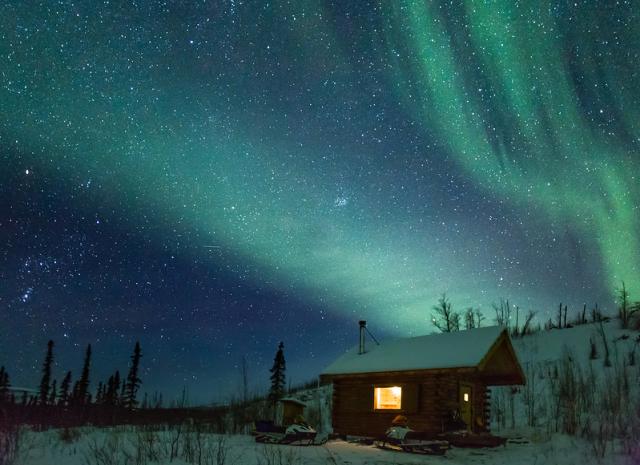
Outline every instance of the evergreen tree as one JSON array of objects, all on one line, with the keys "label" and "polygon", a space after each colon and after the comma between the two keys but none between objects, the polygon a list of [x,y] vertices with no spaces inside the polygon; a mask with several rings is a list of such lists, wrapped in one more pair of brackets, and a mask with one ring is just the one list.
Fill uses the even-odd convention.
[{"label": "evergreen tree", "polygon": [[72,404],[76,404],[78,403],[79,395],[79,388],[80,384],[78,380],[77,379],[74,383],[72,391],[70,398],[70,403]]},{"label": "evergreen tree", "polygon": [[[116,373],[116,391],[115,389],[116,395],[116,404],[120,406],[123,405],[125,396],[125,391],[126,385],[125,381],[120,379],[120,375],[118,370]],[[118,391],[119,388],[119,393]]]},{"label": "evergreen tree", "polygon": [[96,404],[100,404],[104,403],[104,386],[103,382],[99,382],[96,394],[95,401]]},{"label": "evergreen tree", "polygon": [[136,407],[137,403],[136,397],[139,388],[141,384],[141,380],[138,376],[140,357],[141,359],[141,350],[139,342],[136,342],[133,355],[131,357],[131,364],[126,383],[126,396],[124,400],[126,408],[132,409]]},{"label": "evergreen tree", "polygon": [[270,375],[271,385],[268,398],[274,402],[283,396],[285,387],[285,376],[286,364],[284,354],[283,352],[284,346],[283,342],[280,342],[275,356],[273,365],[270,370],[271,376]]},{"label": "evergreen tree", "polygon": [[110,376],[107,384],[104,401],[107,405],[114,406],[119,405],[120,376],[119,371],[116,371],[114,375]]},{"label": "evergreen tree", "polygon": [[48,400],[48,404],[51,405],[55,405],[55,403],[57,396],[57,381],[55,378],[51,386],[51,389]]},{"label": "evergreen tree", "polygon": [[82,371],[81,376],[77,383],[77,392],[75,392],[74,400],[78,404],[82,405],[87,403],[89,392],[89,388],[90,380],[89,378],[91,362],[91,344],[88,344],[86,351],[83,367]]},{"label": "evergreen tree", "polygon": [[114,389],[114,377],[115,376],[111,375],[108,380],[104,389],[104,394],[103,403],[107,405],[113,405],[113,401],[114,395],[113,397]]},{"label": "evergreen tree", "polygon": [[9,376],[3,365],[0,369],[0,402],[9,402],[10,398],[9,387],[10,387]]},{"label": "evergreen tree", "polygon": [[45,358],[42,371],[43,375],[40,383],[39,400],[41,405],[46,405],[49,399],[49,395],[51,375],[51,367],[53,360],[53,350],[54,342],[50,339],[47,346],[47,354]]},{"label": "evergreen tree", "polygon": [[59,398],[58,405],[64,406],[68,405],[70,393],[69,391],[71,383],[71,375],[72,375],[71,371],[68,371],[65,376],[60,386],[60,394]]}]

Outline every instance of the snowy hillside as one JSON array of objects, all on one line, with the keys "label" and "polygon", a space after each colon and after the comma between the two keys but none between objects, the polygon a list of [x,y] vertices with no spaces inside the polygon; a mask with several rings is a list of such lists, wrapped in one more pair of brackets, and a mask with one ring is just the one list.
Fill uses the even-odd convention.
[{"label": "snowy hillside", "polygon": [[637,331],[619,329],[619,320],[615,319],[607,322],[587,324],[565,329],[555,329],[513,339],[513,344],[527,377],[527,385],[516,388],[505,387],[492,389],[492,429],[493,433],[509,435],[516,431],[540,440],[549,440],[562,433],[587,440],[589,453],[603,460],[610,453],[638,454],[638,440],[640,436],[640,422],[637,415],[640,410],[640,367],[636,360],[640,339]]},{"label": "snowy hillside", "polygon": [[[575,360],[584,367],[588,365],[591,347],[590,340],[597,344],[597,359],[602,361],[604,356],[604,344],[600,331],[600,323],[588,323],[576,327],[537,332],[531,335],[512,339],[513,344],[521,363],[523,367],[532,363],[541,363],[556,362],[562,359],[563,355],[566,350],[571,352]],[[639,332],[630,330],[619,329],[619,320],[613,319],[602,324],[611,355],[612,361],[614,356],[622,357],[628,355],[632,349]],[[601,364],[593,363],[594,367]]]}]

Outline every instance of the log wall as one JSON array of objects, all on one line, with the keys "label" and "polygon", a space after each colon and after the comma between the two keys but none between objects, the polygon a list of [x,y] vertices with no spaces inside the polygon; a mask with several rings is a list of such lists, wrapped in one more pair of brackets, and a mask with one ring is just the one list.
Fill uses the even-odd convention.
[{"label": "log wall", "polygon": [[[407,416],[411,429],[435,434],[452,429],[451,420],[452,412],[459,408],[459,383],[473,384],[473,417],[481,417],[483,421],[474,422],[473,431],[484,431],[488,425],[486,387],[483,383],[466,375],[440,373],[430,375],[413,375],[388,377],[383,374],[367,376],[345,377],[333,380],[333,410],[332,415],[334,432],[345,435],[376,437],[383,435],[394,417],[399,414]],[[374,387],[386,386],[397,385],[403,387],[402,409],[398,411],[374,411],[373,397]]]}]

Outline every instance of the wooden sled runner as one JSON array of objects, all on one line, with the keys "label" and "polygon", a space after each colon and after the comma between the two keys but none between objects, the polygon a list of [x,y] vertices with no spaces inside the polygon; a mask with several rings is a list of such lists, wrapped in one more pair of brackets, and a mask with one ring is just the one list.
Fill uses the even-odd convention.
[{"label": "wooden sled runner", "polygon": [[392,427],[386,432],[385,436],[374,441],[374,445],[382,449],[403,451],[413,453],[433,455],[444,455],[449,448],[449,443],[445,440],[440,439],[424,433],[401,428]]}]

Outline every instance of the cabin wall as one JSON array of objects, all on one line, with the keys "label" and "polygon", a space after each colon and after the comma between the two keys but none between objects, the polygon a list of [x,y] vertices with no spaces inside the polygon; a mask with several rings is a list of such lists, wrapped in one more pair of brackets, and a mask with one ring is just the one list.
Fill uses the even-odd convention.
[{"label": "cabin wall", "polygon": [[[406,416],[412,429],[436,434],[451,429],[450,421],[453,411],[459,409],[459,387],[461,382],[471,384],[474,390],[473,401],[473,417],[481,416],[482,422],[474,422],[472,430],[483,431],[488,419],[487,412],[486,387],[482,382],[457,374],[442,374],[434,375],[406,376],[388,377],[383,374],[366,377],[342,378],[333,380],[333,404],[332,419],[334,433],[375,437],[383,435],[396,415],[401,414]],[[398,385],[403,387],[402,411],[373,411],[373,397],[374,387]]]},{"label": "cabin wall", "polygon": [[475,380],[473,383],[474,394],[473,403],[473,410],[474,424],[472,428],[473,432],[488,432],[490,429],[490,391],[485,383]]}]

